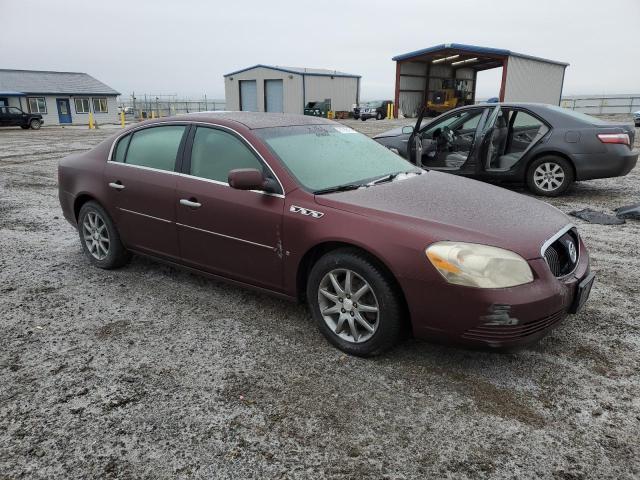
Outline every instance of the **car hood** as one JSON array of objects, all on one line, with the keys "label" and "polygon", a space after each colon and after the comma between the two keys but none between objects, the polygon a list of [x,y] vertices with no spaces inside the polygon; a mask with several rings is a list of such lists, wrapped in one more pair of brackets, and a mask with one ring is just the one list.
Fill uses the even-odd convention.
[{"label": "car hood", "polygon": [[554,207],[530,197],[477,181],[434,171],[427,171],[420,175],[356,190],[316,196],[316,202],[321,205],[379,219],[382,224],[392,222],[399,224],[403,227],[421,232],[425,237],[426,244],[444,240],[471,242],[495,246],[513,251],[527,259],[540,258],[542,244],[570,222],[569,217]]},{"label": "car hood", "polygon": [[[374,139],[378,138],[389,137],[394,137],[404,135],[408,135],[402,133],[402,129],[403,127],[401,126],[382,133],[376,134],[378,135],[373,136]],[[413,126],[415,125],[409,124],[405,126],[415,127]]]}]

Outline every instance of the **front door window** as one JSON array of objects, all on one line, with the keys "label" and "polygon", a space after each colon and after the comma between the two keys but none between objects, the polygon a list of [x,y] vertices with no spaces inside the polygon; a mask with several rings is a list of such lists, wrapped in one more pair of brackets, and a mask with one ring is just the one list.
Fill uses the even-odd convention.
[{"label": "front door window", "polygon": [[477,128],[483,112],[483,108],[464,110],[441,120],[434,124],[430,124],[421,131],[423,146],[422,165],[427,168],[460,169],[468,159],[474,147]]}]

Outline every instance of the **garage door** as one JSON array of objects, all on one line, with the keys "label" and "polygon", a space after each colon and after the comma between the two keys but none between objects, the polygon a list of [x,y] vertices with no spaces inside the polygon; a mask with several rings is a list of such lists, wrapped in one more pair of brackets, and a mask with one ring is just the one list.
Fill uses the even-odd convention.
[{"label": "garage door", "polygon": [[243,111],[249,111],[256,112],[258,111],[257,104],[257,85],[255,80],[243,80],[239,82],[240,84],[240,109]]},{"label": "garage door", "polygon": [[265,80],[265,90],[266,112],[274,112],[283,113],[283,80]]}]

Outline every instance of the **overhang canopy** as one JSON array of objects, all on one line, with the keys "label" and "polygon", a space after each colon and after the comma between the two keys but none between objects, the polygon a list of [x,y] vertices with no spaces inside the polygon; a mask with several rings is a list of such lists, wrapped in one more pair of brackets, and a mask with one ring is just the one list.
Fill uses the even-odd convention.
[{"label": "overhang canopy", "polygon": [[392,60],[400,62],[407,61],[430,62],[436,62],[445,65],[450,65],[468,68],[480,71],[503,66],[503,61],[509,57],[518,57],[548,63],[565,66],[570,64],[518,53],[510,50],[485,47],[454,43],[448,44],[442,44],[411,52],[395,56]]}]

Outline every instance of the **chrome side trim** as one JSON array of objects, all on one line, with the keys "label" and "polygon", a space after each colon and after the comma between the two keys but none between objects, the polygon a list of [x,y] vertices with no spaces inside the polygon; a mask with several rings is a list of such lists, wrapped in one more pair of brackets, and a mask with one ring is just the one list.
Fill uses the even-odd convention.
[{"label": "chrome side trim", "polygon": [[[168,174],[196,180],[215,184],[221,186],[231,188],[229,184],[225,182],[221,182],[216,180],[208,179],[178,172],[159,169],[144,166],[128,164],[109,160],[106,162],[108,163],[125,166],[130,168],[134,168]],[[279,198],[285,198],[285,195],[255,190],[249,190],[250,192],[257,193],[262,195],[271,196]]]},{"label": "chrome side trim", "polygon": [[[227,182],[223,182],[215,180],[203,178],[204,177],[199,177],[188,174],[178,173],[178,175],[182,177],[200,181],[211,183],[221,186],[231,188]],[[275,197],[280,198],[284,198],[286,197],[282,194],[273,193],[256,190],[249,190],[250,192],[257,193],[263,195]]]},{"label": "chrome side trim", "polygon": [[157,217],[130,210],[122,208],[119,207],[119,210],[129,213],[137,215],[156,220],[167,223],[175,223],[169,220]]},{"label": "chrome side trim", "polygon": [[191,229],[205,233],[245,243],[264,248],[274,251],[275,247],[270,246],[254,242],[239,238],[207,230],[180,223],[176,223],[177,226],[179,226]]},{"label": "chrome side trim", "polygon": [[130,168],[134,168],[162,173],[173,175],[180,175],[180,173],[178,172],[159,169],[145,166],[129,164],[108,160],[107,163],[108,163],[125,166]]},{"label": "chrome side trim", "polygon": [[[282,183],[279,178],[270,165],[247,138],[237,131],[227,126],[208,122],[202,122],[186,120],[182,121],[178,120],[171,120],[169,121],[161,121],[138,126],[120,134],[114,140],[111,145],[107,159],[108,162],[135,167],[138,166],[112,161],[112,156],[116,143],[124,136],[139,130],[160,125],[199,125],[220,128],[233,133],[243,139],[243,140],[267,167],[278,183],[283,194],[274,194],[265,192],[250,190],[254,192],[271,196],[285,197],[284,193],[285,191]],[[140,167],[147,168],[151,170],[188,176],[202,180],[208,180],[177,172],[169,172],[165,170],[154,169],[150,167]]]}]

